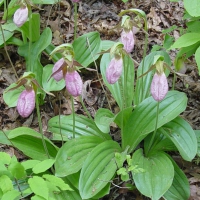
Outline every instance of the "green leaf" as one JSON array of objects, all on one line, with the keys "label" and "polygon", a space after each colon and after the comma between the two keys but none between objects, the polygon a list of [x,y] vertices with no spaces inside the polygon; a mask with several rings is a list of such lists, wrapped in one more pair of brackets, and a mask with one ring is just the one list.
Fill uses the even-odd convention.
[{"label": "green leaf", "polygon": [[200,56],[199,58],[200,52],[200,48],[199,46],[195,53],[195,59],[198,67],[199,75],[200,73]]},{"label": "green leaf", "polygon": [[30,169],[31,169],[37,164],[41,162],[42,161],[36,160],[27,160],[23,162],[21,162],[21,163],[25,169],[25,170]]},{"label": "green leaf", "polygon": [[187,33],[178,38],[175,42],[171,47],[170,49],[172,49],[186,47],[190,46],[200,41],[200,34],[198,33]]},{"label": "green leaf", "polygon": [[[124,131],[122,137],[122,141],[123,149],[124,149],[128,146],[130,146],[129,153],[133,151],[138,144],[150,133],[155,129],[156,118],[155,117],[157,110],[157,102],[151,97],[149,97],[139,104],[132,113],[129,119],[124,128]],[[175,118],[182,112],[186,109],[187,103],[187,98],[185,94],[177,91],[169,91],[167,95],[164,100],[162,100],[159,104],[159,111],[157,128],[159,128],[168,122]]]},{"label": "green leaf", "polygon": [[62,90],[65,86],[65,80],[63,79],[57,82],[53,77],[51,78],[53,65],[51,64],[46,65],[43,69],[42,84],[44,90],[47,91],[58,91]]},{"label": "green leaf", "polygon": [[18,162],[10,162],[12,163],[8,166],[8,170],[10,171],[14,178],[19,179],[21,179],[26,177],[26,172],[22,164]]},{"label": "green leaf", "polygon": [[[24,127],[20,127],[10,131],[10,132],[8,136],[9,138],[12,142],[14,146],[20,150],[26,155],[34,159],[44,160],[48,158],[44,149],[44,146],[43,146],[41,134],[40,134],[32,129]],[[50,155],[50,157],[55,158],[58,149],[50,140],[45,137],[44,137],[47,148]]]},{"label": "green leaf", "polygon": [[145,57],[144,62],[144,68],[143,65],[143,60],[137,70],[137,77],[139,77],[136,82],[136,85],[134,97],[134,104],[137,105],[143,101],[145,99],[150,96],[150,86],[151,84],[154,71],[154,70],[149,71],[147,74],[142,77],[140,77],[142,75],[147,72],[154,63],[155,61],[155,57],[161,56],[160,57],[164,56],[164,62],[169,66],[171,66],[171,60],[169,56],[166,52],[162,51],[155,51],[157,52],[152,52],[147,56]]},{"label": "green leaf", "polygon": [[9,191],[13,189],[13,185],[11,180],[7,175],[3,175],[1,176],[0,177],[0,188],[4,194]]},{"label": "green leaf", "polygon": [[174,41],[174,37],[173,37],[168,34],[166,34],[164,39],[163,46],[165,49],[169,49],[171,45],[172,45]]},{"label": "green leaf", "polygon": [[10,131],[8,130],[4,131],[0,131],[0,144],[8,145],[12,145],[7,137],[7,135],[8,135]]},{"label": "green leaf", "polygon": [[45,28],[40,37],[36,42],[31,45],[31,49],[29,52],[29,44],[24,45],[19,47],[18,51],[19,55],[25,57],[27,66],[26,69],[27,71],[31,71],[32,72],[36,75],[36,79],[40,85],[42,85],[42,81],[43,67],[40,62],[40,56],[42,52],[51,42],[52,38],[52,34],[51,29],[47,27],[48,28]]},{"label": "green leaf", "polygon": [[199,156],[200,158],[200,130],[194,130],[194,131],[196,135],[198,147],[197,145],[198,148],[197,149],[197,156]]},{"label": "green leaf", "polygon": [[[171,140],[166,137],[166,136],[162,134],[161,128],[156,131],[156,135],[154,141],[154,142],[151,148],[151,151],[157,152],[158,151],[177,151],[177,148],[176,147]],[[150,134],[145,138],[144,142],[145,152],[150,148],[149,146],[151,138],[153,133],[151,134]]]},{"label": "green leaf", "polygon": [[20,199],[20,195],[21,196],[19,191],[13,190],[7,192],[2,196],[1,200],[16,200]]},{"label": "green leaf", "polygon": [[108,40],[104,40],[102,41],[101,42],[101,49],[102,51],[106,51],[110,49],[115,43],[116,42]]},{"label": "green leaf", "polygon": [[54,159],[48,159],[44,160],[41,162],[35,165],[32,169],[35,174],[38,174],[44,172],[48,169],[51,168],[55,161]]},{"label": "green leaf", "polygon": [[43,178],[50,182],[54,185],[58,187],[62,190],[68,190],[73,191],[68,184],[67,184],[60,178],[53,175],[46,174],[42,176],[44,177]]},{"label": "green leaf", "polygon": [[[127,108],[126,108],[119,112],[115,117],[114,123],[115,122],[121,129],[122,125],[124,127],[130,116],[131,115],[134,108],[133,107],[129,107]],[[123,125],[122,123],[123,120]]]},{"label": "green leaf", "polygon": [[[22,30],[25,35],[31,42],[35,42],[39,39],[40,35],[40,14],[38,13],[32,13],[29,17],[29,21],[25,22],[21,28],[20,26],[20,30]],[[31,34],[30,32],[31,30]]]},{"label": "green leaf", "polygon": [[35,4],[55,4],[59,2],[59,0],[32,0],[32,3]]},{"label": "green leaf", "polygon": [[142,149],[138,149],[133,155],[132,160],[132,165],[136,165],[144,170],[144,172],[142,172],[136,173],[132,172],[133,179],[138,190],[144,195],[152,199],[153,200],[159,200],[166,192],[170,187],[172,184],[173,179],[174,175],[174,168],[171,161],[170,160],[165,154],[161,152],[158,152],[155,154],[150,155],[152,156],[146,157],[143,155],[143,151]]},{"label": "green leaf", "polygon": [[114,158],[116,152],[121,152],[121,148],[120,148],[119,144],[111,140],[110,141],[106,141],[100,144],[94,148],[86,159],[83,165],[80,176],[79,184],[79,188],[81,196],[84,199],[92,198],[93,197],[103,189],[113,177],[117,169],[117,166]]},{"label": "green leaf", "polygon": [[3,34],[2,36],[2,31],[0,31],[0,45],[3,45],[4,43],[3,36],[4,34],[4,37],[5,41],[6,41],[12,37],[14,33],[15,32],[11,32],[7,30],[3,30]]},{"label": "green leaf", "polygon": [[31,177],[33,178],[29,178],[28,182],[31,189],[35,194],[42,197],[46,199],[48,199],[49,194],[49,190],[46,183],[43,178],[36,176]]},{"label": "green leaf", "polygon": [[[107,82],[106,75],[106,69],[108,66],[111,60],[110,54],[107,53],[103,55],[101,60],[100,67],[103,80],[105,84],[108,88],[112,94],[121,110],[122,110],[123,105],[125,105],[125,108],[128,107],[132,106],[133,98],[134,87],[133,89],[134,82],[134,65],[133,61],[131,57],[127,55],[124,57],[123,64],[123,71],[121,76],[119,80],[114,84],[110,84]],[[124,87],[124,69],[127,69],[125,70],[126,78],[126,84]]]},{"label": "green leaf", "polygon": [[46,200],[46,199],[40,196],[36,195],[34,196],[33,197],[32,195],[31,200]]},{"label": "green leaf", "polygon": [[[66,140],[71,139],[73,136],[73,117],[72,115],[66,116],[62,116],[61,114],[60,119],[60,124],[59,121],[59,116],[54,117],[49,120],[48,125],[48,130],[53,133],[53,138],[55,138],[61,140],[60,134],[62,134],[65,141]],[[96,136],[100,137],[104,139],[110,139],[110,135],[106,134],[101,132],[96,125],[93,120],[91,120],[84,116],[75,115],[75,136],[76,138],[82,136]]]},{"label": "green leaf", "polygon": [[[0,152],[0,162],[6,165],[8,165],[10,163],[11,159],[10,155],[4,152]],[[0,132],[0,134],[1,134],[1,133]]]},{"label": "green leaf", "polygon": [[188,200],[190,195],[190,188],[188,180],[185,174],[184,173],[174,161],[171,157],[167,155],[170,159],[174,167],[174,178],[171,186],[167,192],[163,195],[166,200]]},{"label": "green leaf", "polygon": [[115,117],[115,116],[110,110],[103,108],[99,108],[96,113],[94,120],[97,126],[101,131],[105,133],[109,133],[110,131],[110,125],[113,121]]},{"label": "green leaf", "polygon": [[184,160],[190,161],[194,158],[197,152],[197,141],[196,136],[190,124],[180,117],[178,117],[173,120],[169,122],[162,127],[160,131],[167,137],[172,141],[179,151]]},{"label": "green leaf", "polygon": [[190,0],[183,0],[184,4],[184,7],[189,14],[194,17],[196,17],[200,16],[200,11],[199,9],[200,5],[200,1],[198,0],[192,0],[192,4]]},{"label": "green leaf", "polygon": [[6,104],[10,107],[15,107],[17,106],[17,102],[19,97],[23,90],[24,90],[26,89],[22,86],[13,90],[8,91],[8,90],[17,86],[17,84],[16,83],[12,83],[7,89],[6,87],[6,91],[5,89],[3,93],[3,98]]},{"label": "green leaf", "polygon": [[58,152],[56,159],[55,166],[55,168],[56,176],[63,177],[77,172],[81,169],[84,162],[88,155],[96,146],[104,141],[102,138],[95,136],[84,136],[86,137],[82,137],[74,139],[73,139],[65,143]]},{"label": "green leaf", "polygon": [[[75,55],[75,60],[85,67],[86,67],[93,62],[93,56],[95,60],[99,57],[99,53],[101,49],[101,45],[100,34],[97,32],[91,32],[81,36],[74,40],[73,44],[72,44],[74,49]],[[88,43],[89,40],[89,45]]]}]

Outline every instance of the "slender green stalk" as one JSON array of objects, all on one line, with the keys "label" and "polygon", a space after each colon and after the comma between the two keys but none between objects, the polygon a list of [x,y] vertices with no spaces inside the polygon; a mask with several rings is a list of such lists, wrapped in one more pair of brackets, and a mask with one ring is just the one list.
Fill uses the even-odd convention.
[{"label": "slender green stalk", "polygon": [[35,70],[30,67],[35,65],[31,65],[31,61],[30,57],[31,59],[31,54],[32,40],[32,29],[31,31],[32,26],[32,22],[31,15],[32,17],[31,13],[31,9],[29,9],[30,13],[29,11],[29,40],[30,38],[29,45],[29,49],[28,56],[29,54],[28,65],[28,70],[27,71],[35,72],[33,71]]},{"label": "slender green stalk", "polygon": [[7,139],[11,144],[14,148],[15,147],[11,140],[9,139],[7,135],[2,128],[3,135],[4,134]]},{"label": "slender green stalk", "polygon": [[[144,73],[144,61],[146,56],[147,48],[148,38],[148,34],[145,30],[145,44],[143,53],[142,68],[142,76]],[[142,91],[142,98],[140,102],[143,100],[144,96],[144,89],[143,76],[141,77],[142,79],[142,85],[141,83]]]},{"label": "slender green stalk", "polygon": [[27,38],[24,32],[24,31],[21,32],[22,34],[23,43],[26,44],[27,42]]},{"label": "slender green stalk", "polygon": [[176,76],[175,72],[173,78],[172,90],[174,90],[175,86]]},{"label": "slender green stalk", "polygon": [[147,154],[149,152],[151,148],[155,138],[157,130],[158,119],[159,113],[159,103],[160,103],[158,100],[157,105],[156,118],[155,130],[154,131],[149,144],[148,147]]},{"label": "slender green stalk", "polygon": [[50,157],[46,144],[44,137],[42,126],[41,118],[39,106],[38,96],[36,93],[36,107],[38,120],[40,132],[42,137],[42,141],[44,149],[48,158],[50,158]]},{"label": "slender green stalk", "polygon": [[7,50],[7,47],[4,35],[3,30],[1,23],[0,24],[0,28],[2,33],[2,37],[4,44],[4,49],[6,53],[8,59],[12,67],[14,73],[17,79],[18,79],[18,76],[14,66],[11,60]]},{"label": "slender green stalk", "polygon": [[89,119],[93,120],[85,105],[81,96],[80,95],[80,100],[83,108],[84,110],[87,114],[89,118]]},{"label": "slender green stalk", "polygon": [[77,3],[74,3],[74,41],[76,39],[77,35]]},{"label": "slender green stalk", "polygon": [[59,92],[59,131],[61,138],[62,142],[62,146],[64,143],[63,136],[61,132],[61,121],[60,117],[61,113],[61,108],[60,110],[61,106],[61,103],[60,94]]},{"label": "slender green stalk", "polygon": [[73,138],[75,138],[75,114],[74,103],[74,99],[72,95],[71,98],[72,108],[73,122]]}]

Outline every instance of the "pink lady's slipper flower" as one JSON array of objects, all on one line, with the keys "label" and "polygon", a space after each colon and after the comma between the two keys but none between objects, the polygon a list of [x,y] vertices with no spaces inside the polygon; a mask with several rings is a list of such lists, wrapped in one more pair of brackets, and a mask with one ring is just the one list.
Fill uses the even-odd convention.
[{"label": "pink lady's slipper flower", "polygon": [[131,30],[128,32],[127,32],[123,30],[121,34],[121,42],[123,43],[124,47],[124,48],[128,54],[129,53],[132,52],[132,51],[134,47],[135,41],[133,33]]},{"label": "pink lady's slipper flower", "polygon": [[31,114],[35,107],[35,92],[32,88],[31,90],[24,90],[21,94],[18,99],[17,106],[17,110],[20,115],[25,118],[26,117],[27,117]]},{"label": "pink lady's slipper flower", "polygon": [[82,90],[83,84],[82,80],[78,72],[77,71],[73,71],[71,72],[67,72],[65,76],[65,80],[66,86],[67,91],[73,96],[76,97],[82,94]]},{"label": "pink lady's slipper flower", "polygon": [[64,59],[65,58],[61,58],[61,59],[57,61],[54,65],[53,69],[52,70],[53,73],[55,73],[53,76],[53,78],[57,81],[61,81],[59,80],[63,79],[63,75],[62,66],[66,65],[66,63]]},{"label": "pink lady's slipper flower", "polygon": [[113,84],[118,81],[118,80],[122,73],[123,63],[123,62],[122,58],[118,59],[114,58],[111,59],[113,60],[111,60],[109,65],[106,70],[106,78],[109,84]]},{"label": "pink lady's slipper flower", "polygon": [[28,15],[28,9],[25,5],[24,7],[21,7],[15,11],[13,19],[13,23],[14,22],[16,26],[20,27],[27,21]]},{"label": "pink lady's slipper flower", "polygon": [[72,2],[76,2],[75,3],[80,1],[82,0],[72,0]]},{"label": "pink lady's slipper flower", "polygon": [[168,91],[168,84],[167,79],[165,73],[160,74],[156,73],[155,73],[153,77],[150,90],[153,98],[154,98],[155,101],[160,101],[164,99]]}]

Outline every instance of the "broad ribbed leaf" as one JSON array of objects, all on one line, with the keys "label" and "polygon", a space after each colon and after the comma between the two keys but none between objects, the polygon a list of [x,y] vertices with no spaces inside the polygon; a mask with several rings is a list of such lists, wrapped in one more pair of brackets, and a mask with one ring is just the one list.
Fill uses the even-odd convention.
[{"label": "broad ribbed leaf", "polygon": [[145,171],[144,172],[132,173],[133,179],[138,190],[144,195],[151,198],[153,200],[159,200],[166,192],[170,187],[172,183],[174,175],[174,168],[171,161],[170,160],[164,153],[160,152],[155,153],[148,157],[143,156],[143,151],[142,149],[138,149],[133,155],[132,160],[132,165],[137,165],[137,168],[141,168]]},{"label": "broad ribbed leaf", "polygon": [[[150,87],[152,79],[153,74],[155,71],[156,70],[150,71],[145,75],[142,77],[140,77],[141,76],[148,71],[155,61],[155,57],[159,56],[159,55],[164,57],[164,62],[167,63],[168,66],[171,66],[171,60],[169,56],[166,52],[162,51],[151,52],[148,56],[145,57],[144,62],[144,66],[143,68],[143,63],[142,61],[139,67],[138,66],[137,75],[137,79],[134,98],[134,103],[135,105],[139,105],[143,100],[150,96]],[[139,76],[140,78],[138,78]]]},{"label": "broad ribbed leaf", "polygon": [[174,167],[174,173],[175,171],[173,182],[171,186],[167,192],[165,193],[163,197],[167,200],[188,200],[190,195],[190,189],[188,180],[186,176],[183,172],[174,161],[174,160],[167,155],[168,157],[171,161]]},{"label": "broad ribbed leaf", "polygon": [[[53,139],[60,140],[61,140],[60,134],[62,134],[65,141],[66,140],[71,139],[73,136],[73,116],[71,115],[67,116],[60,116],[60,124],[59,121],[59,116],[54,117],[49,120],[48,125],[48,130],[53,133]],[[96,125],[93,120],[91,120],[84,116],[81,116],[75,115],[75,136],[76,138],[82,136],[96,136],[100,137],[104,139],[110,139],[110,136],[107,134],[101,132]]]},{"label": "broad ribbed leaf", "polygon": [[[130,146],[129,152],[132,152],[137,145],[151,132],[155,129],[157,106],[158,101],[157,103],[152,97],[149,97],[139,104],[132,113],[129,119],[124,128],[124,131],[122,137],[122,141],[123,149],[124,149],[128,146]],[[157,127],[159,128],[163,125],[175,118],[182,112],[185,110],[187,103],[187,98],[185,94],[177,91],[169,91],[167,95],[164,100],[160,102],[159,107],[159,111],[158,122]]]},{"label": "broad ribbed leaf", "polygon": [[99,56],[101,54],[97,54],[99,53],[101,49],[101,45],[100,34],[97,32],[91,32],[81,36],[74,40],[73,44],[72,44],[74,49],[75,55],[75,60],[85,67],[86,67],[91,63],[93,62],[93,58],[96,60]]},{"label": "broad ribbed leaf", "polygon": [[150,147],[152,148],[149,147],[152,136],[153,133],[149,134],[145,139],[144,142],[144,146],[145,152],[150,148],[151,150],[151,152],[164,151],[177,151],[177,149],[173,142],[167,137],[164,135],[162,133],[160,129],[158,129],[156,133],[156,135],[154,139],[153,145]]},{"label": "broad ribbed leaf", "polygon": [[78,172],[81,168],[84,162],[88,155],[96,146],[104,141],[102,138],[95,136],[84,136],[86,137],[82,137],[75,139],[73,139],[67,142],[62,146],[57,155],[55,164],[55,168],[56,176],[62,177]]},{"label": "broad ribbed leaf", "polygon": [[[105,84],[108,88],[112,94],[121,110],[124,104],[124,108],[132,106],[134,91],[134,75],[135,77],[134,70],[134,64],[132,58],[129,56],[125,56],[123,62],[123,71],[120,79],[114,84],[109,84],[106,79],[106,69],[108,66],[111,60],[111,58],[110,54],[104,54],[102,57],[100,65],[102,77]],[[124,69],[126,69],[125,74],[126,72],[126,84],[124,87]]]},{"label": "broad ribbed leaf", "polygon": [[[14,146],[24,153],[26,155],[32,158],[32,159],[43,160],[48,158],[44,149],[43,143],[42,142],[42,138],[41,134],[37,132],[32,129],[24,127],[19,127],[21,128],[17,128],[11,131],[10,132],[8,136]],[[50,140],[45,137],[44,136],[47,148],[50,155],[50,157],[55,158],[58,149]]]},{"label": "broad ribbed leaf", "polygon": [[197,152],[197,141],[196,136],[190,124],[180,117],[178,117],[161,127],[160,131],[167,137],[172,141],[179,151],[184,160],[190,161],[194,158]]},{"label": "broad ribbed leaf", "polygon": [[119,144],[111,140],[110,141],[106,141],[100,144],[93,149],[85,161],[81,171],[79,184],[79,188],[81,196],[84,199],[92,198],[93,197],[101,191],[108,183],[113,177],[116,171],[117,167],[115,160],[115,153],[117,152],[121,152],[121,148],[120,148]]}]

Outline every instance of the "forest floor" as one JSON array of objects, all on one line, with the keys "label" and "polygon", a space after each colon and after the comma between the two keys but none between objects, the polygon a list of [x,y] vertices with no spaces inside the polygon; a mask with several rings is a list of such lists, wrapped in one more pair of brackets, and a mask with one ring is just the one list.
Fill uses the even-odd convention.
[{"label": "forest floor", "polygon": [[[175,3],[168,0],[137,0],[124,3],[120,0],[84,0],[79,4],[78,11],[78,36],[93,31],[97,31],[101,34],[101,39],[116,41],[120,38],[120,30],[115,28],[121,18],[118,15],[121,10],[136,8],[143,10],[147,14],[148,22],[148,51],[149,53],[156,44],[162,46],[165,34],[162,31],[176,25],[178,28],[169,33],[176,39],[181,35],[181,29],[185,28],[185,21],[183,20],[184,10],[182,1]],[[53,44],[57,46],[63,43],[71,42],[73,39],[74,26],[73,15],[73,4],[68,0],[61,0],[60,4],[49,6],[46,5],[35,11],[41,13],[41,22],[43,27],[49,26],[53,33]],[[9,108],[4,102],[2,96],[4,89],[17,80],[13,72],[6,55],[3,49],[0,49],[0,121],[1,129],[6,130],[10,130],[22,126],[27,126],[38,130],[38,123],[36,113],[25,119],[21,118],[14,108]],[[188,105],[186,110],[182,115],[191,125],[196,130],[200,130],[200,81],[196,65],[192,57],[185,65],[186,70],[185,75],[177,78],[175,88],[186,93],[188,97]],[[93,73],[86,72],[82,74],[85,87],[89,87],[85,96],[85,101],[88,109],[92,116],[93,116],[102,103],[101,95],[102,91],[100,86],[97,82],[97,75]],[[191,191],[190,200],[200,200],[200,169],[198,165],[198,158],[190,163],[182,160],[179,154],[174,154],[173,157],[186,174],[189,180]],[[113,186],[110,195],[102,199],[125,200],[140,200],[147,199],[139,194],[137,191],[129,191],[123,188],[118,188]],[[55,100],[41,107],[41,112],[44,131],[48,132],[47,123],[49,119],[59,113],[59,102]],[[144,33],[140,31],[135,34],[136,41],[132,57],[136,63],[135,67],[137,70],[137,63],[140,63],[142,59],[144,43]],[[17,71],[18,75],[22,75],[25,68],[25,61],[17,54],[16,49],[12,46],[8,46],[9,54]],[[70,98],[66,99],[63,91],[61,109],[61,113],[66,115],[71,113],[71,109]],[[0,144],[0,150],[5,151],[12,155],[14,154],[21,160],[25,159],[23,155],[13,148]],[[74,105],[77,113],[83,112],[80,102],[77,98]],[[176,55],[176,51],[169,52],[173,64],[174,59]],[[44,64],[50,63],[46,55],[42,55]],[[117,107],[114,101],[112,106],[117,112]],[[169,85],[172,86],[172,76],[169,79]]]}]

